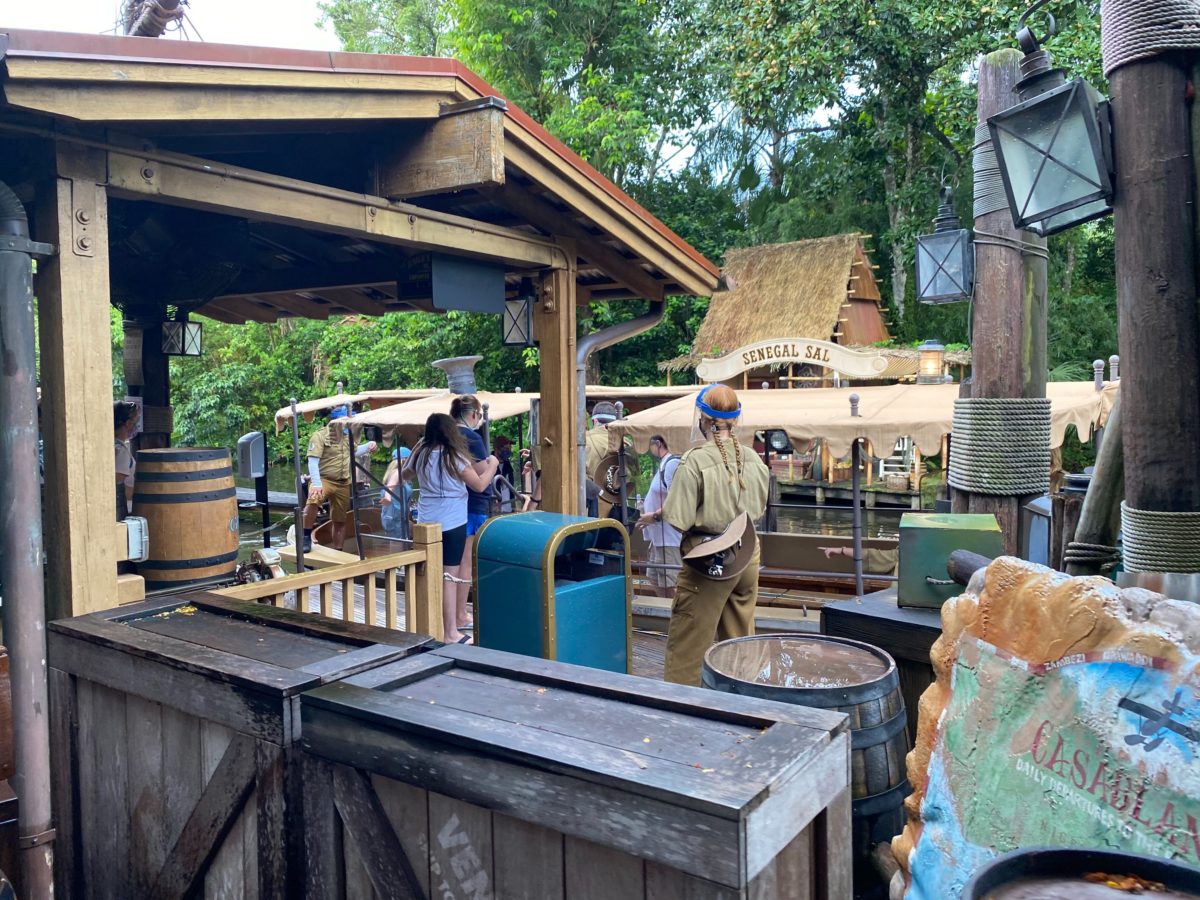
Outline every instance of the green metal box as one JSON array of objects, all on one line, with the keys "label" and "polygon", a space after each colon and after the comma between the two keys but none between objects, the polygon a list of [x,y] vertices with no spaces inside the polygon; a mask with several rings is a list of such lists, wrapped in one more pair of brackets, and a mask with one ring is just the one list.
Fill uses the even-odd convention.
[{"label": "green metal box", "polygon": [[588,518],[540,511],[499,516],[488,520],[476,537],[474,582],[476,586],[475,641],[478,646],[628,674],[631,669],[631,585],[628,534],[616,520]]},{"label": "green metal box", "polygon": [[898,591],[899,606],[938,608],[948,599],[962,592],[962,586],[953,583],[944,584],[948,579],[946,564],[951,553],[956,550],[967,550],[993,559],[1003,554],[1003,536],[995,516],[990,514],[933,514],[905,513],[900,524]]}]

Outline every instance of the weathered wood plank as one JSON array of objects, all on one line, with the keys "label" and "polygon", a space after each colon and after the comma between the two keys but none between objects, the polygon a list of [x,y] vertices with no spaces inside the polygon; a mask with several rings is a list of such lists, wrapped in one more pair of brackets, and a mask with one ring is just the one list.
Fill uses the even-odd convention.
[{"label": "weathered wood plank", "polygon": [[442,611],[444,583],[442,577],[442,538],[440,524],[418,523],[413,525],[413,548],[419,548],[425,553],[426,562],[406,568],[406,626],[408,631],[423,635],[431,635],[434,639],[441,640],[445,638]]},{"label": "weathered wood plank", "polygon": [[234,120],[267,122],[309,119],[426,119],[437,117],[440,98],[436,95],[374,92],[367,94],[346,90],[301,91],[269,88],[189,87],[177,85],[111,84],[74,87],[68,92],[49,84],[30,82],[6,87],[6,98],[12,105],[84,121],[104,121],[112,117],[104,111],[116,108],[129,111],[138,122],[172,122],[182,120]]},{"label": "weathered wood plank", "polygon": [[[72,145],[55,145],[57,176],[38,190],[39,205],[33,217],[35,240],[53,244],[61,251],[40,261],[34,284],[38,302],[45,478],[56,489],[45,492],[44,531],[56,538],[46,542],[48,619],[55,619],[103,609],[116,604],[116,548],[113,503],[100,502],[113,494],[112,416],[104,401],[111,396],[111,358],[107,342],[96,340],[110,325],[107,194],[104,153]],[[89,219],[86,225],[77,219],[78,212]]]},{"label": "weathered wood plank", "polygon": [[[403,699],[403,694],[389,695],[336,682],[306,694],[302,701],[304,747],[310,747],[308,735],[311,723],[321,721],[327,713],[340,718],[357,718],[375,739],[384,739],[398,725],[406,732],[475,751],[510,757],[621,789],[625,793],[646,796],[722,818],[737,820],[745,805],[765,789],[762,771],[750,769],[744,777],[721,777],[692,765],[621,751],[563,735],[552,737],[539,729],[467,713],[426,701]],[[802,754],[808,747],[801,745],[796,750]]]},{"label": "weathered wood plank", "polygon": [[577,307],[575,294],[577,274],[575,241],[564,238],[558,242],[569,261],[569,267],[551,272],[540,280],[540,294],[534,305],[534,331],[540,347],[540,417],[542,509],[567,514],[579,514],[581,488],[578,483],[578,451],[575,428],[577,421],[576,371],[575,364]]},{"label": "weathered wood plank", "polygon": [[494,895],[491,867],[493,855],[490,813],[485,809],[430,791],[429,798],[429,828],[431,883],[434,897],[450,896],[490,900]]},{"label": "weathered wood plank", "polygon": [[348,842],[352,839],[360,861],[371,886],[382,900],[423,900],[423,895],[414,865],[408,858],[366,776],[354,769],[344,766],[335,766],[332,772],[334,803],[341,818]]},{"label": "weathered wood plank", "polygon": [[572,689],[577,692],[623,700],[646,707],[695,715],[702,714],[718,721],[762,728],[777,720],[812,729],[822,735],[848,730],[842,713],[796,706],[687,686],[656,682],[649,691],[643,682],[621,674],[473,647],[446,645],[430,652],[434,655],[455,660],[456,664],[465,669],[534,682],[540,686],[556,686]]},{"label": "weathered wood plank", "polygon": [[[253,738],[238,734],[231,739],[189,817],[158,875],[154,896],[185,896],[204,877],[206,867],[221,848],[224,839],[234,825],[238,813],[254,786],[255,766]],[[205,742],[219,739],[210,724],[205,722]]]},{"label": "weathered wood plank", "polygon": [[515,900],[561,900],[565,897],[563,874],[564,861],[563,836],[553,830],[499,813],[493,813],[492,822],[495,892],[497,897]]},{"label": "weathered wood plank", "polygon": [[370,775],[371,784],[406,856],[410,861],[422,896],[430,897],[430,864],[428,792],[420,788],[378,775]]},{"label": "weathered wood plank", "polygon": [[126,722],[128,773],[127,809],[130,825],[130,874],[135,895],[148,896],[169,848],[163,829],[165,797],[162,722],[162,708],[160,704],[126,694]]},{"label": "weathered wood plank", "polygon": [[[741,893],[734,889],[695,877],[675,868],[670,868],[654,862],[646,862],[645,867],[645,900],[739,900]],[[800,900],[798,896],[785,892],[774,894],[764,894],[760,900],[773,900],[786,897],[790,900]]]},{"label": "weathered wood plank", "polygon": [[297,759],[302,773],[303,795],[303,821],[304,896],[310,900],[322,900],[338,896],[340,880],[340,862],[343,856],[338,815],[335,807],[332,768],[327,762],[302,752]]},{"label": "weathered wood plank", "polygon": [[[773,900],[785,896],[791,900],[813,900],[817,874],[813,857],[813,836],[816,829],[811,825],[799,834],[765,867],[751,880],[747,892],[747,900]],[[849,856],[849,846],[834,850]]]},{"label": "weathered wood plank", "polygon": [[114,653],[86,642],[55,634],[50,643],[50,656],[55,666],[78,676],[149,700],[169,702],[181,712],[252,733],[282,744],[287,736],[282,715],[286,698],[277,698],[195,673],[171,668],[130,654]]},{"label": "weathered wood plank", "polygon": [[378,192],[394,200],[503,184],[505,179],[503,121],[505,113],[502,106],[491,105],[480,108],[446,114],[420,131],[413,140],[397,142],[384,150],[377,164]]},{"label": "weathered wood plank", "polygon": [[[233,816],[228,829],[223,839],[218,838],[216,851],[201,874],[203,887],[203,897],[216,899],[240,894],[244,887],[243,848],[244,821],[239,810]],[[201,754],[203,770],[206,782],[210,781],[235,733],[227,727],[208,722],[201,722]],[[248,796],[242,808],[250,806],[254,800]]]},{"label": "weathered wood plank", "polygon": [[835,900],[851,896],[853,879],[852,856],[847,851],[852,824],[852,812],[851,789],[847,786],[818,817],[814,824],[813,839],[813,853],[815,870],[816,900]]},{"label": "weathered wood plank", "polygon": [[322,710],[314,716],[307,703],[303,705],[305,750],[331,759],[567,833],[612,846],[675,867],[690,868],[694,874],[727,884],[739,884],[739,844],[737,824],[680,806],[540,768],[496,756],[497,750],[479,751],[412,733],[372,729],[359,720]]},{"label": "weathered wood plank", "polygon": [[[293,810],[296,819],[289,824],[288,813],[290,807],[287,780],[285,776],[285,752],[282,748],[264,741],[257,741],[255,747],[256,785],[252,800],[255,805],[253,821],[247,816],[247,846],[256,858],[255,871],[257,894],[261,900],[284,900],[288,895],[287,872],[288,861],[287,840],[288,827],[299,828],[299,810]],[[297,858],[294,862],[298,867],[302,861]]]},{"label": "weathered wood plank", "polygon": [[564,876],[565,894],[572,900],[605,900],[616,897],[629,898],[647,897],[645,884],[644,861],[635,855],[569,836],[564,840]]},{"label": "weathered wood plank", "polygon": [[569,736],[641,755],[706,768],[718,765],[725,754],[750,749],[761,736],[758,728],[729,724],[715,729],[713,722],[675,712],[651,710],[610,699],[587,696],[559,688],[550,688],[461,669],[448,671],[443,678],[423,680],[406,686],[401,691],[405,697],[433,702],[441,706],[484,715],[538,729],[549,735]]},{"label": "weathered wood plank", "polygon": [[[509,264],[556,268],[566,264],[561,250],[550,242],[531,234],[408,204],[396,204],[377,198],[194,157],[172,155],[169,162],[158,152],[154,160],[113,151],[109,153],[109,189],[113,195],[130,199],[145,198],[217,212],[250,215],[258,219],[315,230],[358,236],[389,244],[441,250],[456,254],[501,260]],[[148,180],[142,173],[147,168],[153,173]]]},{"label": "weathered wood plank", "polygon": [[93,685],[91,695],[92,716],[89,729],[84,732],[92,753],[94,768],[92,778],[95,804],[82,824],[86,838],[85,849],[90,877],[86,886],[91,896],[104,900],[126,900],[131,886],[131,874],[125,861],[130,859],[130,826],[127,801],[128,787],[126,716],[126,695],[100,685]]},{"label": "weathered wood plank", "polygon": [[55,882],[67,897],[81,896],[79,884],[82,859],[80,844],[81,838],[78,819],[80,812],[80,781],[75,775],[80,771],[76,679],[61,670],[50,668],[48,675],[50,713],[50,754],[52,799],[57,835],[54,846]]}]

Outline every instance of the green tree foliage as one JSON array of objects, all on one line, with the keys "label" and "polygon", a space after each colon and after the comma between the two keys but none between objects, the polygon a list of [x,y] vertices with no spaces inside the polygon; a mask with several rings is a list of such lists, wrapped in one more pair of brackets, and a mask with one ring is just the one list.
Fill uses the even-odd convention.
[{"label": "green tree foliage", "polygon": [[[975,130],[977,58],[983,52],[1014,45],[1012,33],[1024,2],[1009,0],[353,0],[322,0],[322,13],[348,50],[454,56],[461,60],[718,264],[728,248],[853,231],[869,233],[894,337],[904,344],[935,336],[948,343],[969,341],[969,306],[923,307],[912,301],[913,238],[931,227],[942,181],[956,184],[955,204],[965,223],[971,220],[971,153]],[[501,347],[496,317],[452,313],[239,326],[207,325],[205,358],[173,362],[178,437],[190,443],[231,443],[241,431],[264,427],[291,395],[302,399],[327,394],[339,379],[349,388],[428,386],[441,380],[428,366],[435,357],[480,353],[480,386],[496,390],[537,387],[537,353]],[[1051,239],[1049,365],[1084,363],[1117,352],[1110,221],[1068,231]],[[661,382],[656,363],[686,353],[708,306],[705,299],[672,296],[658,328],[597,354],[591,378],[612,384]],[[1060,33],[1047,43],[1059,63],[1101,87],[1098,2],[1056,5]],[[579,316],[582,334],[646,313],[646,303],[594,303]]]}]

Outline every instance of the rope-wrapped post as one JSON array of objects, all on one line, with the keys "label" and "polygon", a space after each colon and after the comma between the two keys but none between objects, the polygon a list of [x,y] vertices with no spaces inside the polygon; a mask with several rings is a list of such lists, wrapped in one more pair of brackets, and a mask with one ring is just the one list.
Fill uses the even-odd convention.
[{"label": "rope-wrapped post", "polygon": [[[1019,51],[1001,50],[984,56],[979,69],[976,142],[973,148],[976,282],[972,314],[973,354],[971,397],[982,399],[1044,397],[1046,369],[1046,240],[1014,226],[986,126],[987,119],[1013,105],[1017,83],[1021,79]],[[1049,452],[1039,474],[1028,472],[1015,481],[1008,473],[1012,467],[1008,459],[994,457],[995,446],[977,445],[974,432],[960,434],[957,414],[951,443],[950,484],[955,487],[951,509],[959,513],[995,514],[1004,536],[1006,553],[1015,554],[1019,547],[1019,505],[1024,494],[1045,491],[1049,475]],[[1024,460],[1026,448],[1005,445],[1003,452]],[[1036,483],[1043,485],[1035,490],[1014,490],[1012,486]],[[1030,452],[1041,457],[1040,443]]]},{"label": "rope-wrapped post", "polygon": [[1196,53],[1200,48],[1200,6],[1191,0],[1103,0],[1101,17],[1104,69],[1110,83],[1113,129],[1115,255],[1120,349],[1128,370],[1121,380],[1125,492],[1122,516],[1126,570],[1131,573],[1173,572],[1186,574],[1200,572],[1194,521],[1200,501],[1200,367],[1200,315],[1197,308],[1195,130],[1200,121],[1193,101]]},{"label": "rope-wrapped post", "polygon": [[950,463],[949,481],[954,488],[976,494],[1006,497],[1016,497],[1043,493],[1049,489],[1050,455],[1050,401],[1045,398],[971,398],[956,400],[953,419],[953,453]]}]

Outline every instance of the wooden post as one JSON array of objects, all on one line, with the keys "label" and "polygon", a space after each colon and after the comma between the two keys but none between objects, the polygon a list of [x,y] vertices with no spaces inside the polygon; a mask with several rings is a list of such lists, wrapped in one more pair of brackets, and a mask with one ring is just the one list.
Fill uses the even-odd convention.
[{"label": "wooden post", "polygon": [[1200,443],[1200,323],[1197,310],[1192,164],[1192,149],[1189,134],[1190,87],[1187,70],[1164,56],[1120,66],[1110,75],[1116,176],[1114,213],[1119,339],[1121,351],[1122,434],[1124,446],[1125,501],[1136,510],[1193,511],[1200,508],[1200,455],[1193,451]]},{"label": "wooden post", "polygon": [[427,634],[438,640],[444,640],[444,631],[442,609],[444,584],[443,577],[441,525],[436,523],[415,523],[413,527],[413,548],[425,551],[426,561],[416,567],[415,576],[406,580],[406,631],[410,633]]},{"label": "wooden post", "polygon": [[[972,357],[972,398],[1045,397],[1046,365],[1046,261],[1000,243],[1013,241],[1045,248],[1045,239],[1015,227],[1007,207],[975,218],[976,268]],[[1008,48],[986,55],[980,66],[977,110],[980,123],[1017,102],[1015,89],[1020,76],[1020,52]],[[1018,553],[1021,497],[971,494],[967,503],[970,513],[995,513],[1004,537],[1005,554]]]},{"label": "wooden post", "polygon": [[577,476],[578,454],[575,437],[576,371],[576,250],[573,242],[562,238],[559,242],[569,261],[569,267],[550,271],[542,280],[540,300],[534,307],[534,330],[539,346],[540,370],[539,437],[542,478],[542,509],[567,514],[579,514]]},{"label": "wooden post", "polygon": [[35,286],[38,298],[45,476],[45,526],[47,559],[47,619],[56,619],[109,608],[117,604],[115,502],[109,300],[108,232],[105,153],[62,143],[56,147],[56,177],[39,187],[35,239],[57,245],[57,254],[40,262]]}]

